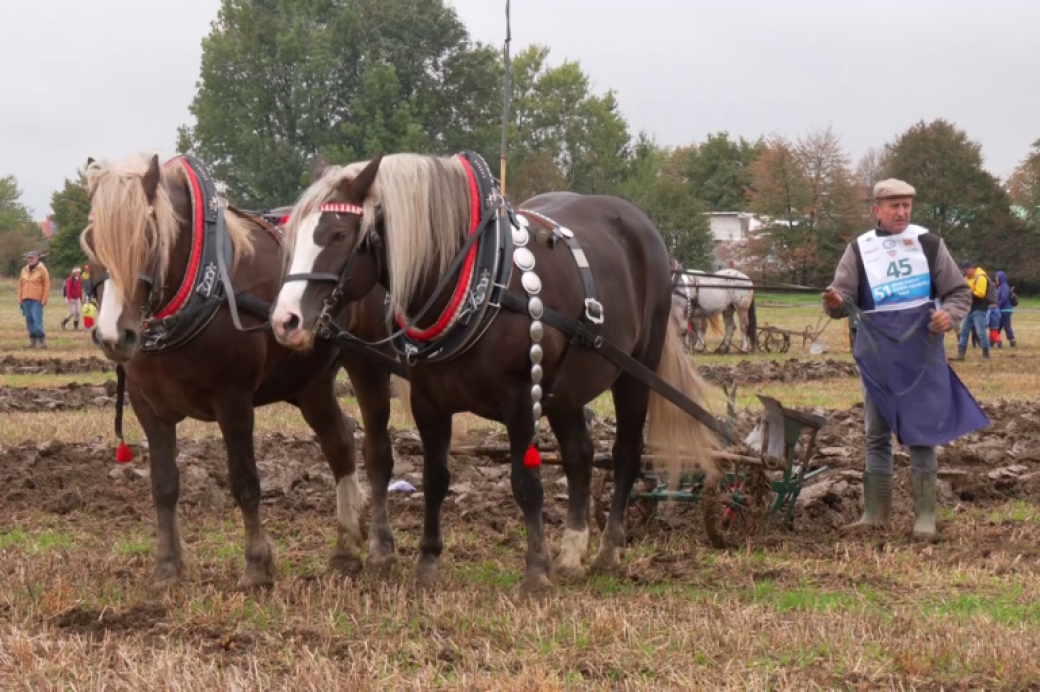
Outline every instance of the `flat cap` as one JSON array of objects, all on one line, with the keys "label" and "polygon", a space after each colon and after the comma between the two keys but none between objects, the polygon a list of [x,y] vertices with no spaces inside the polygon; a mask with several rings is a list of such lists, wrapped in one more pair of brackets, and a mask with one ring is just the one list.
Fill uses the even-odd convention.
[{"label": "flat cap", "polygon": [[39,256],[38,252],[34,250],[29,251],[25,253],[25,258],[35,258]]},{"label": "flat cap", "polygon": [[903,181],[891,178],[876,183],[874,187],[874,195],[875,199],[879,199],[895,197],[914,197],[916,193],[915,188]]},{"label": "flat cap", "polygon": [[959,265],[962,271],[970,268],[977,267],[977,264],[973,261],[969,260],[965,260]]}]

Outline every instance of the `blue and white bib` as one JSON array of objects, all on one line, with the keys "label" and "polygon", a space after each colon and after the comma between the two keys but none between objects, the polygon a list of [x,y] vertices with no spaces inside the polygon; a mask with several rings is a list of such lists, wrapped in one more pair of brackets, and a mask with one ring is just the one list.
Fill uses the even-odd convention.
[{"label": "blue and white bib", "polygon": [[863,234],[857,239],[864,270],[876,311],[899,310],[915,307],[931,300],[931,279],[929,267],[919,236],[928,231],[920,226],[910,225],[902,233],[879,237],[874,229]]}]

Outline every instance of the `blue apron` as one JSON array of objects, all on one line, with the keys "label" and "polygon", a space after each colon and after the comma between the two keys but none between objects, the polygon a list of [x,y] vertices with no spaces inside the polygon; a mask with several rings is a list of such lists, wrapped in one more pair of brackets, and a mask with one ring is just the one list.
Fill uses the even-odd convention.
[{"label": "blue apron", "polygon": [[861,312],[854,348],[854,357],[859,367],[865,390],[901,443],[906,446],[933,446],[946,444],[961,436],[990,425],[990,421],[946,360],[943,336],[931,333],[929,329],[930,315],[935,303],[930,301],[913,307],[897,310]]}]

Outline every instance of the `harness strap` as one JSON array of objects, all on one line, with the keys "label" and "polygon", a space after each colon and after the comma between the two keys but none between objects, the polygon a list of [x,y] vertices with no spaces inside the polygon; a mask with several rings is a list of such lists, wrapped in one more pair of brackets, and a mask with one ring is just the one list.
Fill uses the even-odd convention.
[{"label": "harness strap", "polygon": [[576,236],[569,230],[560,230],[571,252],[578,267],[585,297],[584,302],[585,306],[584,319],[592,324],[600,324],[604,321],[603,310],[602,306],[596,298],[594,282],[587,258]]},{"label": "harness strap", "polygon": [[370,346],[365,342],[354,337],[348,332],[334,325],[336,329],[335,338],[337,347],[364,357],[374,364],[382,367],[401,378],[407,380],[409,379],[404,365],[396,358],[388,355]]},{"label": "harness strap", "polygon": [[[726,425],[715,418],[705,409],[689,399],[646,367],[600,335],[594,333],[589,327],[546,306],[541,320],[568,336],[576,338],[584,345],[594,349],[625,372],[635,377],[652,389],[714,432],[723,436],[727,436]],[[527,299],[513,292],[503,292],[501,306],[524,315],[527,315]]]},{"label": "harness strap", "polygon": [[283,279],[283,283],[296,280],[311,280],[340,283],[341,275],[325,272],[310,272],[306,273],[289,274]]},{"label": "harness strap", "polygon": [[268,302],[251,295],[240,292],[235,292],[235,298],[239,306],[248,312],[258,317],[266,319],[270,312],[271,306]]},{"label": "harness strap", "polygon": [[123,412],[125,395],[126,375],[125,370],[121,364],[117,364],[116,369],[117,380],[116,387],[116,403],[115,422],[114,424],[116,437],[122,442],[123,438]]},{"label": "harness strap", "polygon": [[215,240],[218,269],[231,316],[236,329],[241,332],[250,332],[267,330],[271,324],[266,320],[260,324],[247,328],[243,327],[240,320],[235,291],[230,277],[225,256],[225,246],[228,241],[228,231],[226,227],[225,216],[229,204],[222,194],[215,195],[217,223]]}]

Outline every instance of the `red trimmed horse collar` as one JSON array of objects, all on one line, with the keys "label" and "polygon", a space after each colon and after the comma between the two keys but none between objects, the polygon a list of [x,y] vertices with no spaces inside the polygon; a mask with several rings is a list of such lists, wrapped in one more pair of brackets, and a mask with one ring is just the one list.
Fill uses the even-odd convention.
[{"label": "red trimmed horse collar", "polygon": [[146,352],[162,352],[184,344],[200,332],[213,318],[225,299],[223,287],[218,277],[218,252],[223,252],[225,264],[231,266],[233,249],[229,238],[218,239],[218,233],[228,234],[218,223],[218,214],[224,213],[219,207],[216,185],[207,167],[200,160],[188,155],[180,155],[164,163],[166,168],[181,164],[186,174],[191,204],[190,217],[191,248],[187,267],[180,285],[170,300],[163,305],[159,305],[161,287],[152,286],[142,325],[142,350]]},{"label": "red trimmed horse collar", "polygon": [[[476,342],[492,322],[500,307],[499,295],[508,285],[512,269],[512,244],[509,219],[514,215],[507,205],[507,214],[488,214],[503,203],[496,182],[483,158],[474,152],[464,151],[457,155],[468,175],[471,223],[458,282],[447,305],[435,323],[428,328],[406,327],[406,320],[395,313],[390,327],[401,329],[393,341],[395,349],[411,363],[447,361],[463,353]],[[412,317],[414,323],[421,315]]]}]

